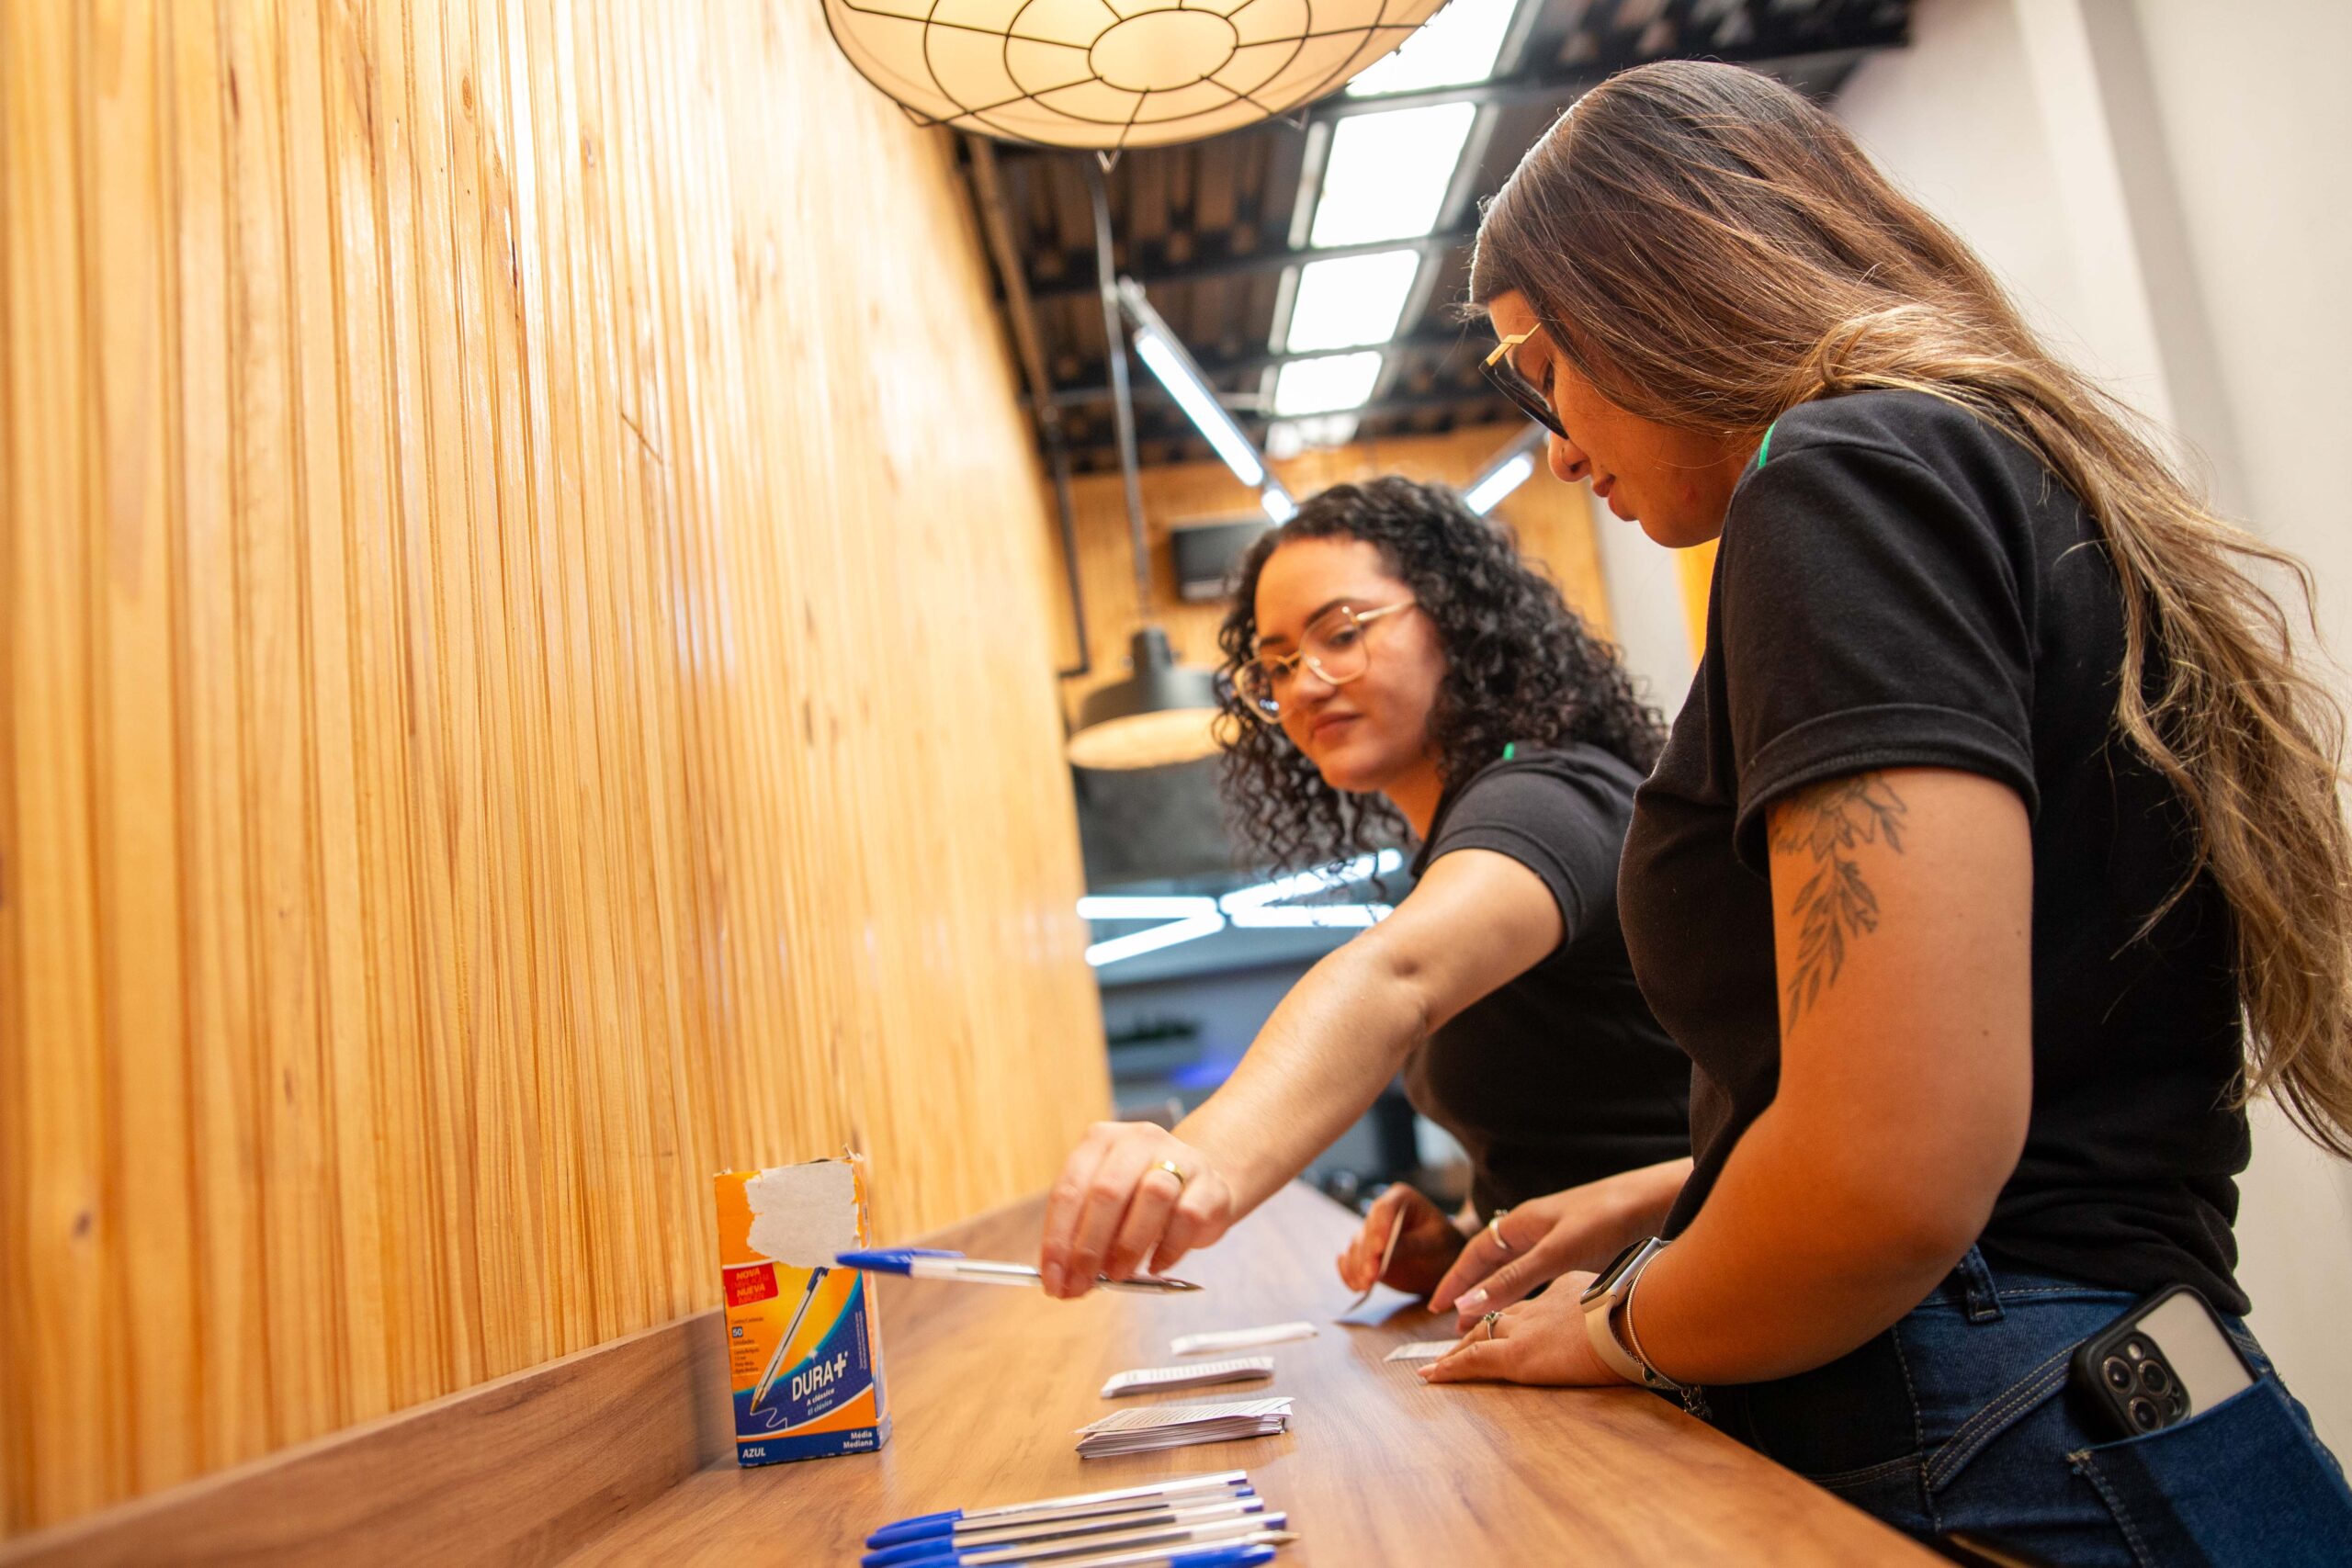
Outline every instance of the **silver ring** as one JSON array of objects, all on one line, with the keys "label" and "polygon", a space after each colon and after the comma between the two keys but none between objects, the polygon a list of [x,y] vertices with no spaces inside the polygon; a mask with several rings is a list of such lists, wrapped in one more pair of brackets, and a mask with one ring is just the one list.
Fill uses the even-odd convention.
[{"label": "silver ring", "polygon": [[1503,1314],[1500,1309],[1486,1313],[1481,1319],[1487,1330],[1486,1337],[1488,1341],[1497,1337],[1497,1326]]},{"label": "silver ring", "polygon": [[1499,1248],[1507,1255],[1516,1251],[1500,1231],[1500,1223],[1505,1214],[1510,1212],[1508,1208],[1496,1210],[1486,1226],[1487,1232]]}]

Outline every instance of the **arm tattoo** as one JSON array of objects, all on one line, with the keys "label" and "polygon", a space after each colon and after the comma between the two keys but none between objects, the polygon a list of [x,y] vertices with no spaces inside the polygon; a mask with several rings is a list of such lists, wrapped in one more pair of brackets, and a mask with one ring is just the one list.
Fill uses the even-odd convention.
[{"label": "arm tattoo", "polygon": [[1784,1033],[1838,976],[1849,940],[1878,928],[1879,906],[1852,853],[1860,844],[1881,841],[1898,854],[1905,805],[1882,774],[1866,773],[1835,780],[1797,793],[1774,812],[1773,847],[1787,853],[1811,852],[1814,869],[1794,895],[1791,911],[1801,917],[1798,953],[1786,989]]}]

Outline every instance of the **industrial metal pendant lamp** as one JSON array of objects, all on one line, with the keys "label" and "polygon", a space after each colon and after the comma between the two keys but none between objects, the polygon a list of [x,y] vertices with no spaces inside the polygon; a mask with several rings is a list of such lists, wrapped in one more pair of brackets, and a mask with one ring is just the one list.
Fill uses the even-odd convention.
[{"label": "industrial metal pendant lamp", "polygon": [[1164,629],[1146,624],[1131,638],[1132,672],[1126,679],[1096,689],[1082,701],[1078,727],[1068,742],[1069,760],[1081,767],[1103,770],[1129,770],[1192,761],[1216,752],[1215,731],[1220,710],[1213,676],[1206,671],[1178,664]]},{"label": "industrial metal pendant lamp", "polygon": [[[1165,630],[1149,621],[1152,596],[1130,385],[1119,294],[1112,260],[1112,234],[1104,173],[1091,162],[1085,165],[1095,230],[1098,276],[1139,614],[1143,622],[1131,639],[1131,671],[1128,678],[1094,690],[1081,703],[1079,724],[1067,744],[1070,761],[1089,769],[1132,770],[1195,761],[1219,750],[1216,728],[1222,711],[1213,676],[1206,671],[1178,665]],[[1233,438],[1248,445],[1237,428]]]},{"label": "industrial metal pendant lamp", "polygon": [[1442,5],[1442,0],[825,0],[824,12],[837,43],[861,73],[918,118],[1003,140],[1113,152],[1198,140],[1285,114],[1325,95],[1399,46]]}]

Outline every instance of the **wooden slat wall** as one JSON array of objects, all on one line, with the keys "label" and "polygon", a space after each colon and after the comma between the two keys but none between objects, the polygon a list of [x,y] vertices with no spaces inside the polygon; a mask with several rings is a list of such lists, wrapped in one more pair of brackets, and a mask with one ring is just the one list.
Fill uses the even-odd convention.
[{"label": "wooden slat wall", "polygon": [[[1216,633],[1225,611],[1221,603],[1186,603],[1178,598],[1168,534],[1172,525],[1262,518],[1256,493],[1239,484],[1221,462],[1148,468],[1141,475],[1148,547],[1153,560],[1153,617],[1167,630],[1180,660],[1210,669],[1218,663]],[[1073,511],[1093,671],[1062,682],[1068,712],[1073,719],[1087,691],[1125,676],[1128,641],[1137,624],[1136,592],[1122,480],[1114,473],[1073,479]],[[1553,573],[1571,606],[1605,636],[1611,625],[1587,492],[1540,472],[1498,505],[1494,513],[1516,532],[1521,549]],[[1423,482],[1464,486],[1525,426],[1498,425],[1309,452],[1273,467],[1295,496],[1302,500],[1332,484],[1393,472]],[[1066,664],[1073,660],[1076,647],[1066,594],[1054,614],[1056,643]]]},{"label": "wooden slat wall", "polygon": [[863,1146],[887,1233],[931,1226],[1038,1186],[1108,1094],[1049,661],[1053,600],[1042,491],[947,150],[853,75],[809,4],[751,0],[12,0],[0,6],[0,1533],[17,1533],[649,1325],[716,1299],[707,1173]]}]

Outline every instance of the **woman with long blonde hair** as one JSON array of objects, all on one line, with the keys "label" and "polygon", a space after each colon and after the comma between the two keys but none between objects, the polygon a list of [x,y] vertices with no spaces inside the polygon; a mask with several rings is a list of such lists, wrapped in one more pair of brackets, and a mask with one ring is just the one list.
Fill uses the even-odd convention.
[{"label": "woman with long blonde hair", "polygon": [[[1726,1430],[1915,1534],[1974,1529],[2067,1563],[2323,1560],[2352,1541],[2352,1493],[2245,1328],[2232,1233],[2250,1094],[2268,1092],[2325,1148],[2352,1155],[2352,887],[2339,793],[2340,709],[2292,656],[2290,615],[2269,585],[2301,568],[2211,513],[2124,412],[2039,342],[1978,258],[1874,168],[1838,123],[1796,93],[1742,69],[1679,61],[1623,73],[1586,96],[1527,155],[1483,218],[1471,288],[1499,337],[1493,372],[1551,433],[1551,468],[1670,547],[1720,541],[1701,671],[1634,812],[1621,874],[1621,913],[1638,978],[1660,1021],[1694,1060],[1692,1179],[1620,1262],[1487,1319],[1425,1376],[1674,1389]],[[2220,1359],[2195,1399],[2148,1356],[2188,1358],[2201,1334]],[[2181,1285],[2158,1329],[2126,1331],[2134,1308]]]}]

